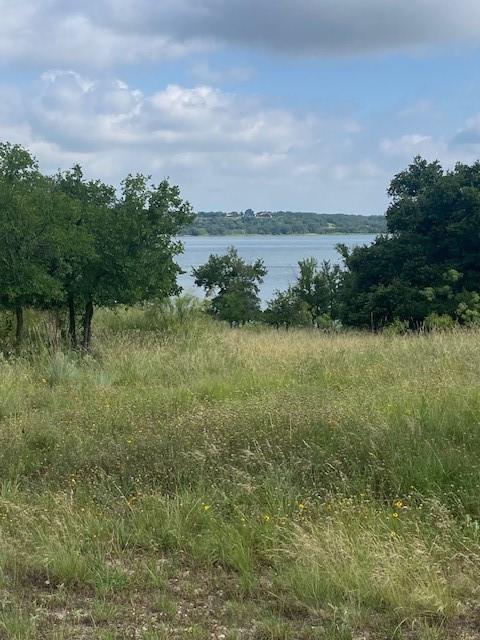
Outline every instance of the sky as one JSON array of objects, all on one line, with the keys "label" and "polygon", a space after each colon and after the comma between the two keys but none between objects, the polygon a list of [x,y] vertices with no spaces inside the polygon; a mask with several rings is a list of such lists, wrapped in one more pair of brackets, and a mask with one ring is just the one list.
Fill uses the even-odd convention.
[{"label": "sky", "polygon": [[197,210],[282,210],[382,214],[388,203],[386,192],[390,179],[418,154],[451,168],[457,161],[474,162],[480,155],[480,0],[204,0],[0,0],[0,140],[26,145],[48,173],[80,163],[88,177],[98,177],[117,186],[127,174],[141,172],[152,176],[154,183],[168,176]]}]

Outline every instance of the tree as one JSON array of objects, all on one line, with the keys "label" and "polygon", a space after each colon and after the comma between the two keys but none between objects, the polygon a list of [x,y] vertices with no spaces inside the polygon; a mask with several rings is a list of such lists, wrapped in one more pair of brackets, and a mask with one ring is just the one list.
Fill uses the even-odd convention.
[{"label": "tree", "polygon": [[113,187],[98,180],[86,180],[79,165],[49,178],[41,174],[35,159],[22,146],[0,143],[0,308],[15,311],[17,321],[16,336],[19,344],[23,325],[23,309],[27,306],[44,309],[68,310],[70,344],[77,347],[77,315],[82,312],[82,348],[90,350],[94,307],[100,305],[133,304],[178,293],[177,276],[181,271],[174,258],[184,248],[176,238],[183,227],[193,221],[191,205],[181,198],[179,188],[165,180],[156,185],[149,184],[149,178],[143,175],[129,176],[122,182],[120,195]]},{"label": "tree", "polygon": [[155,298],[163,298],[180,292],[176,280],[180,269],[173,259],[182,249],[182,244],[174,239],[181,229],[193,216],[190,205],[181,198],[179,188],[171,185],[165,180],[156,186],[148,184],[149,178],[143,175],[129,176],[122,182],[120,197],[116,196],[114,188],[99,181],[85,181],[80,167],[75,166],[72,170],[57,176],[58,188],[76,200],[79,206],[79,216],[74,225],[74,235],[77,239],[76,245],[81,250],[72,252],[64,283],[69,309],[71,343],[76,344],[75,318],[77,305],[83,308],[82,323],[83,327],[82,348],[88,352],[90,348],[94,307],[136,303]]},{"label": "tree", "polygon": [[278,328],[282,326],[288,329],[295,326],[299,327],[312,325],[311,313],[307,303],[299,298],[298,293],[294,287],[289,287],[285,292],[277,291],[274,298],[269,302],[263,315],[265,322]]},{"label": "tree", "polygon": [[54,197],[51,182],[40,174],[35,159],[22,146],[0,143],[0,307],[14,311],[16,318],[16,343],[20,344],[23,328],[23,310],[27,306],[47,307],[62,298],[61,283],[58,278],[58,266],[61,260],[59,237],[56,228],[56,215],[58,211],[58,202]]},{"label": "tree", "polygon": [[[101,275],[102,269],[109,265],[108,255],[111,251],[110,245],[115,245],[113,238],[115,231],[112,225],[112,213],[116,204],[115,189],[98,181],[86,181],[83,176],[83,171],[79,165],[75,165],[72,169],[54,176],[54,182],[57,192],[63,194],[70,207],[65,206],[64,214],[67,231],[65,242],[69,249],[65,253],[66,266],[62,283],[68,312],[70,342],[72,347],[77,348],[77,312],[79,307],[83,308],[83,334],[82,345],[87,351],[90,347],[94,297],[93,290],[102,291],[104,287]],[[113,273],[109,273],[114,282],[117,276]]]},{"label": "tree", "polygon": [[294,286],[294,290],[299,299],[306,304],[310,312],[312,324],[316,325],[322,316],[328,316],[332,321],[338,317],[338,304],[339,292],[341,284],[341,268],[337,265],[331,265],[330,261],[323,261],[318,270],[318,264],[315,258],[308,258],[299,262],[300,273]]},{"label": "tree", "polygon": [[215,304],[216,306],[218,317],[223,320],[227,321],[232,325],[238,325],[255,320],[259,317],[261,311],[258,297],[252,289],[243,287],[239,284],[233,284],[230,288],[217,297]]},{"label": "tree", "polygon": [[388,192],[391,199],[386,215],[388,234],[380,236],[370,247],[358,247],[350,251],[342,246],[341,251],[347,267],[342,290],[342,319],[349,324],[378,328],[395,320],[406,321],[412,326],[422,323],[430,314],[447,314],[463,322],[466,314],[459,311],[459,305],[474,300],[473,294],[480,291],[480,168],[479,161],[470,166],[459,164],[451,171],[444,171],[438,162],[429,163],[417,156],[407,169],[393,178]]},{"label": "tree", "polygon": [[205,264],[193,270],[196,285],[205,289],[207,296],[213,296],[211,309],[214,315],[220,319],[226,320],[232,323],[243,323],[256,319],[260,313],[259,284],[263,283],[263,278],[267,272],[262,260],[258,260],[251,264],[242,259],[234,247],[230,247],[227,253],[223,256],[211,255]]}]

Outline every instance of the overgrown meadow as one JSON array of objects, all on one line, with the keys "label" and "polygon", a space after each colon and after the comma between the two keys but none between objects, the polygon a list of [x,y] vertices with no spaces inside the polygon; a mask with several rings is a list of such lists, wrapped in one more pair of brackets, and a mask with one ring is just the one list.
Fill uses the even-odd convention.
[{"label": "overgrown meadow", "polygon": [[8,640],[93,638],[298,640],[305,639],[470,639],[480,637],[480,500],[480,332],[473,330],[405,336],[323,333],[313,330],[231,329],[181,305],[169,310],[100,311],[95,319],[93,352],[88,356],[62,351],[47,320],[30,333],[20,354],[7,354],[0,362],[0,637]]}]

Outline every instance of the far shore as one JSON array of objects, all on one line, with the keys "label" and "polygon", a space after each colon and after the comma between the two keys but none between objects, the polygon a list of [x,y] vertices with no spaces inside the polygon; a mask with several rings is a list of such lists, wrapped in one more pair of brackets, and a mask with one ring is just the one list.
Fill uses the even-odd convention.
[{"label": "far shore", "polygon": [[347,236],[370,235],[379,235],[378,233],[369,231],[357,232],[344,232],[336,231],[338,232],[316,233],[290,233],[284,234],[262,233],[236,233],[214,234],[183,234],[179,237],[199,238],[216,237],[243,237],[247,236],[258,237],[286,237],[293,236],[297,237],[314,236]]}]

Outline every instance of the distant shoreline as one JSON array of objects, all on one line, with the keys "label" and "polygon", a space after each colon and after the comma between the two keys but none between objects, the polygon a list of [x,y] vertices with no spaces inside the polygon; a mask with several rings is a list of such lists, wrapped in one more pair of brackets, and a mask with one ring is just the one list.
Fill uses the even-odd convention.
[{"label": "distant shoreline", "polygon": [[347,236],[370,235],[378,235],[383,232],[377,232],[366,230],[368,231],[343,232],[339,231],[318,233],[313,232],[307,233],[229,233],[205,233],[201,234],[189,233],[182,233],[179,237],[199,238],[218,237],[245,237],[249,236],[266,237],[286,237],[295,236],[299,237],[314,236]]},{"label": "distant shoreline", "polygon": [[193,222],[186,226],[182,235],[195,237],[206,236],[247,236],[251,235],[270,236],[297,236],[308,235],[317,236],[365,234],[379,234],[387,231],[386,216],[349,214],[320,214],[305,212],[262,212],[255,214],[251,209],[246,212],[234,215],[223,212],[199,212]]}]

